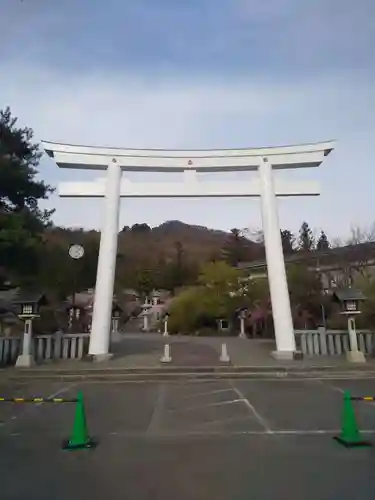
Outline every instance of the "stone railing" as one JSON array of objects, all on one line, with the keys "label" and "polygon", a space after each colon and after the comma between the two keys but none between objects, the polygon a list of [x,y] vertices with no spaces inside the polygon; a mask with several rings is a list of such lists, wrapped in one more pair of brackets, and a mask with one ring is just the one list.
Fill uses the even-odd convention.
[{"label": "stone railing", "polygon": [[[36,335],[33,339],[33,351],[34,357],[37,362],[41,362],[45,360],[64,359],[81,359],[87,354],[88,348],[89,334],[55,334],[53,335]],[[21,348],[22,337],[0,337],[0,366],[14,365],[20,352]]]},{"label": "stone railing", "polygon": [[[344,330],[326,330],[322,327],[317,330],[295,330],[295,334],[297,347],[305,356],[319,356],[323,355],[334,356],[344,355],[349,350],[349,338],[348,331]],[[375,332],[368,330],[357,330],[358,349],[367,355],[375,355]]]},{"label": "stone railing", "polygon": [[12,365],[15,364],[17,358],[20,352],[21,346],[21,337],[0,337],[0,366]]}]

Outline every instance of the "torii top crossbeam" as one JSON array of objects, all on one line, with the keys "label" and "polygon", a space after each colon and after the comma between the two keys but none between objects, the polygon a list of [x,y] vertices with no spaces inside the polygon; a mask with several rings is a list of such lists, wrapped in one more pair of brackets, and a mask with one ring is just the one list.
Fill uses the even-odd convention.
[{"label": "torii top crossbeam", "polygon": [[273,169],[285,169],[311,167],[318,167],[334,147],[334,141],[329,141],[309,144],[259,148],[196,150],[169,150],[149,149],[145,150],[107,147],[98,147],[73,145],[42,141],[42,145],[49,156],[53,158],[59,167],[77,169],[106,170],[110,161],[114,158],[123,171],[177,172],[191,169],[202,172],[235,171],[246,171],[257,170],[259,166],[259,158],[268,157]]}]

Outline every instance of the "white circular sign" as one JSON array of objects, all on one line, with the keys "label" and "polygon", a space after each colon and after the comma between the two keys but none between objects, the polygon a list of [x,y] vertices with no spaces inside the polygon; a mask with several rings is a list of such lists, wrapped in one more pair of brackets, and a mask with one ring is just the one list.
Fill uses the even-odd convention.
[{"label": "white circular sign", "polygon": [[84,253],[84,249],[81,245],[75,244],[73,245],[71,245],[69,249],[69,254],[71,258],[75,259],[79,259],[83,257]]}]

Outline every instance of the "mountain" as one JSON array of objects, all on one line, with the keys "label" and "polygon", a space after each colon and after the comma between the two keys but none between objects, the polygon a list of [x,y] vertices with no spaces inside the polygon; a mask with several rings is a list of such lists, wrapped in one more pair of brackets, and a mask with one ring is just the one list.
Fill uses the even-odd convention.
[{"label": "mountain", "polygon": [[[135,224],[131,227],[125,227],[119,232],[116,269],[116,287],[121,288],[140,288],[140,281],[145,289],[152,276],[159,288],[174,289],[178,286],[195,282],[201,265],[206,262],[221,259],[225,256],[228,260],[251,261],[263,258],[263,247],[239,235],[234,236],[227,232],[196,225],[190,225],[180,221],[172,220],[153,228],[144,223]],[[96,286],[95,285],[100,236],[98,231],[57,227],[49,227],[44,233],[40,268],[35,279],[43,287],[59,291],[60,295],[71,293],[73,281],[80,291]],[[74,262],[67,253],[71,244],[81,244],[84,248],[84,258]]]},{"label": "mountain", "polygon": [[[203,226],[187,224],[177,220],[173,220],[165,222],[158,226],[153,228],[143,224],[136,225],[131,228],[127,228],[119,234],[119,252],[127,255],[134,254],[140,259],[142,255],[146,260],[165,259],[174,257],[176,253],[176,244],[181,244],[184,252],[190,260],[202,262],[220,257],[222,248],[227,244],[230,237],[230,233],[224,231],[211,229]],[[241,243],[246,249],[246,257],[251,260],[262,257],[262,247],[259,245],[245,238],[241,238]]]}]

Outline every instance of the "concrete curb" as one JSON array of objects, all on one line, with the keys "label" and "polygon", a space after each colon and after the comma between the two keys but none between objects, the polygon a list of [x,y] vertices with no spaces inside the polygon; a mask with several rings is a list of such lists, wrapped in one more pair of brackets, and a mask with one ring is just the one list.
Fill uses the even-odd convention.
[{"label": "concrete curb", "polygon": [[339,365],[306,365],[302,364],[296,365],[269,365],[259,366],[255,365],[243,366],[221,365],[215,366],[178,366],[168,365],[141,367],[118,367],[107,365],[98,364],[97,367],[89,366],[65,367],[57,366],[38,366],[31,368],[11,368],[0,370],[0,374],[20,374],[33,376],[37,374],[50,375],[66,375],[73,374],[77,375],[104,374],[174,374],[185,373],[201,374],[250,373],[261,373],[282,372],[289,373],[312,372],[375,372],[375,365],[349,365],[345,364]]},{"label": "concrete curb", "polygon": [[329,379],[333,380],[346,379],[351,379],[355,380],[364,379],[375,379],[375,373],[364,375],[350,373],[328,374],[317,373],[311,374],[284,374],[275,372],[264,376],[258,373],[237,374],[233,373],[212,375],[184,374],[172,374],[167,376],[133,375],[122,376],[94,375],[89,376],[81,375],[63,375],[51,377],[50,376],[20,377],[9,377],[6,382],[27,382],[39,380],[44,381],[82,382],[133,383],[161,383],[184,381],[199,381],[203,382],[219,380],[261,380],[265,381],[278,380],[304,380]]},{"label": "concrete curb", "polygon": [[343,366],[311,366],[287,367],[283,366],[243,367],[222,366],[214,367],[177,367],[165,366],[152,368],[105,368],[101,367],[93,368],[62,369],[58,368],[11,369],[2,371],[2,379],[12,381],[45,380],[65,380],[78,381],[82,380],[93,381],[169,381],[186,379],[197,380],[236,379],[291,379],[302,378],[306,379],[317,378],[375,378],[375,367],[369,367],[355,366],[351,367]]}]

